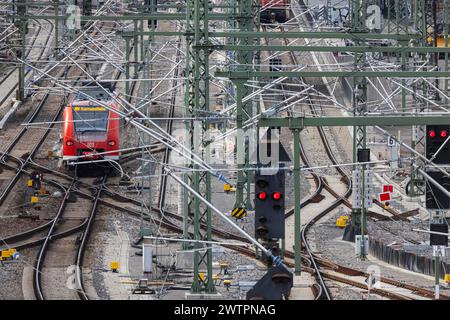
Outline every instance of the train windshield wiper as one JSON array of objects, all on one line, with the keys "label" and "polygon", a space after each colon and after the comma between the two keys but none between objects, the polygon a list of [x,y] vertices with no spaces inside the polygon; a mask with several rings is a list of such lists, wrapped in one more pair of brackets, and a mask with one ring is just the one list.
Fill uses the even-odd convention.
[{"label": "train windshield wiper", "polygon": [[94,128],[96,129],[84,129],[76,130],[80,133],[83,134],[89,132],[105,132],[107,131],[99,128]]}]

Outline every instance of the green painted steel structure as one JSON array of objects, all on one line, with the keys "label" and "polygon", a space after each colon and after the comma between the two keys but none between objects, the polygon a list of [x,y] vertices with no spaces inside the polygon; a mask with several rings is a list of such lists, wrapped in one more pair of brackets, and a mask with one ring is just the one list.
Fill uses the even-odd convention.
[{"label": "green painted steel structure", "polygon": [[[365,24],[368,6],[380,1],[348,0],[351,12],[350,29],[346,32],[285,32],[282,36],[286,38],[345,39],[354,41],[354,46],[344,47],[314,46],[263,46],[258,43],[259,39],[281,37],[276,32],[259,30],[258,12],[259,4],[256,0],[236,0],[223,5],[210,5],[207,0],[187,0],[185,13],[161,13],[156,10],[143,14],[108,16],[80,16],[81,21],[132,21],[135,26],[134,31],[121,33],[124,38],[127,54],[125,67],[126,77],[130,79],[130,47],[143,41],[143,36],[185,36],[186,52],[185,75],[186,79],[185,114],[187,118],[203,118],[210,111],[209,68],[210,55],[213,50],[232,51],[238,63],[228,65],[228,70],[217,71],[214,76],[229,78],[236,87],[236,126],[241,129],[245,121],[255,115],[256,103],[242,101],[252,92],[245,82],[263,77],[344,77],[353,79],[353,97],[352,101],[353,117],[291,118],[261,118],[258,123],[259,127],[271,126],[288,127],[293,131],[294,143],[294,186],[296,215],[300,212],[300,188],[299,133],[305,126],[354,126],[354,156],[357,149],[365,146],[365,126],[414,126],[412,145],[420,152],[423,139],[423,126],[429,124],[449,124],[449,116],[367,116],[367,77],[399,78],[403,86],[401,93],[402,110],[406,111],[408,93],[405,89],[408,78],[418,78],[414,85],[411,99],[417,112],[427,111],[427,99],[431,90],[426,78],[449,78],[448,57],[450,50],[447,40],[444,48],[436,48],[436,10],[435,1],[425,0],[412,0],[414,26],[412,29],[406,1],[390,0],[387,22],[387,33],[369,31]],[[266,51],[330,52],[351,52],[355,54],[353,68],[346,70],[315,71],[311,70],[272,72],[259,71],[253,55]],[[211,241],[211,212],[201,201],[185,192],[184,199],[184,238]],[[212,251],[197,242],[184,248],[194,249],[194,275],[192,291],[214,293],[215,289],[212,279]],[[238,143],[238,155],[244,155],[244,164],[239,166],[237,181],[236,206],[251,207],[250,192],[252,181],[252,170],[248,162],[249,150],[245,143]],[[207,161],[208,147],[198,141],[208,141],[207,133],[208,125],[206,120],[186,122],[189,134],[186,138],[190,144],[191,150]],[[372,71],[367,68],[367,53],[388,53],[398,57],[400,68],[383,71]],[[206,199],[211,201],[211,174],[200,170],[185,175],[184,180]],[[16,17],[25,24],[28,19],[51,19],[58,21],[68,18],[59,12],[64,5],[56,0],[51,2],[18,2],[19,6],[51,6],[55,8],[53,15],[38,15],[22,12]],[[186,22],[185,31],[145,31],[137,24],[148,20],[177,20]],[[209,24],[214,21],[226,21],[240,30],[227,32],[209,32]],[[444,0],[444,38],[448,40],[448,0]],[[411,57],[416,54],[429,63],[411,69]],[[300,273],[300,240],[297,236],[295,240],[296,258],[296,271]],[[445,54],[444,71],[432,69],[436,66],[436,58],[439,53]],[[392,40],[397,44],[387,47],[370,44],[370,40]],[[23,98],[24,84],[24,65],[21,63],[21,81],[19,85],[19,97]],[[17,45],[24,52],[26,29],[20,28],[21,41]],[[420,188],[422,178],[412,169],[412,179]],[[225,44],[212,43],[211,38],[228,38]],[[199,273],[206,271],[206,281],[200,280]],[[295,219],[295,230],[300,230],[300,219]],[[171,8],[180,6],[158,5],[154,8]],[[448,94],[448,79],[443,80],[445,91]],[[361,227],[363,233],[365,220],[362,214]],[[200,227],[202,222],[208,227],[206,231]],[[194,169],[199,169],[198,165],[188,163]],[[135,63],[140,59],[135,50]],[[58,33],[54,46],[58,49]],[[129,83],[126,81],[126,92],[129,93]],[[437,86],[441,84],[438,79],[434,79]],[[134,77],[138,76],[136,64]],[[226,9],[219,13],[215,9]]]},{"label": "green painted steel structure", "polygon": [[[186,63],[185,67],[186,85],[185,116],[191,118],[203,118],[209,110],[210,91],[209,86],[209,56],[211,52],[209,46],[209,25],[210,13],[207,0],[188,0],[186,14]],[[190,193],[184,192],[184,236],[187,240],[191,238],[201,241],[212,241],[211,226],[211,209]],[[195,242],[193,246],[194,251],[193,262],[194,276],[191,292],[198,293],[202,292],[215,293],[212,268],[212,249],[200,242]],[[187,123],[187,141],[193,153],[201,156],[208,163],[208,146],[203,145],[208,139],[207,133],[208,125],[207,120],[197,121],[193,120]],[[184,175],[184,181],[209,202],[211,201],[211,176],[209,172],[203,172],[196,170]],[[204,281],[199,277],[202,270],[206,271],[206,277]],[[194,169],[199,169],[198,164],[188,163],[188,166]],[[201,224],[207,225],[207,230],[201,230]]]}]

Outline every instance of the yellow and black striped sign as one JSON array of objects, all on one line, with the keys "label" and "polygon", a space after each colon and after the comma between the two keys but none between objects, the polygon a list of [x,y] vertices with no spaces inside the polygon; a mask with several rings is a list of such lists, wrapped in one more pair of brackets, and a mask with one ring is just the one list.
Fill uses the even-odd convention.
[{"label": "yellow and black striped sign", "polygon": [[247,211],[243,208],[236,208],[232,210],[231,216],[237,219],[241,219],[247,216]]}]

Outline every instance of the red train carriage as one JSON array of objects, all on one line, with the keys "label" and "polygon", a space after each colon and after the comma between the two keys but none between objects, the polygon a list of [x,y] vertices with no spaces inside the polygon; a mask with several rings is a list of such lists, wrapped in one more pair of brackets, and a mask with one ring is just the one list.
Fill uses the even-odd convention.
[{"label": "red train carriage", "polygon": [[[96,87],[88,87],[81,90],[81,91],[69,105],[65,107],[63,115],[63,160],[66,165],[70,163],[89,160],[97,160],[102,159],[119,160],[119,118],[117,114],[114,110],[118,110],[118,106],[104,89]],[[84,93],[102,103],[96,103],[86,99]]]},{"label": "red train carriage", "polygon": [[277,22],[282,23],[286,22],[288,19],[288,4],[289,4],[288,0],[261,0],[261,10],[260,19],[261,23],[273,23]]}]

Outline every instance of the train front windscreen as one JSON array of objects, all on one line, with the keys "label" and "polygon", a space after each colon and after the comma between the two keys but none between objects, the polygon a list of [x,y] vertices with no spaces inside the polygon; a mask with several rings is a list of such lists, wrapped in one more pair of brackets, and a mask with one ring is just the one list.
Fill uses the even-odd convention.
[{"label": "train front windscreen", "polygon": [[105,108],[75,107],[73,114],[74,125],[75,131],[80,133],[85,132],[106,132],[108,127],[109,113]]}]

